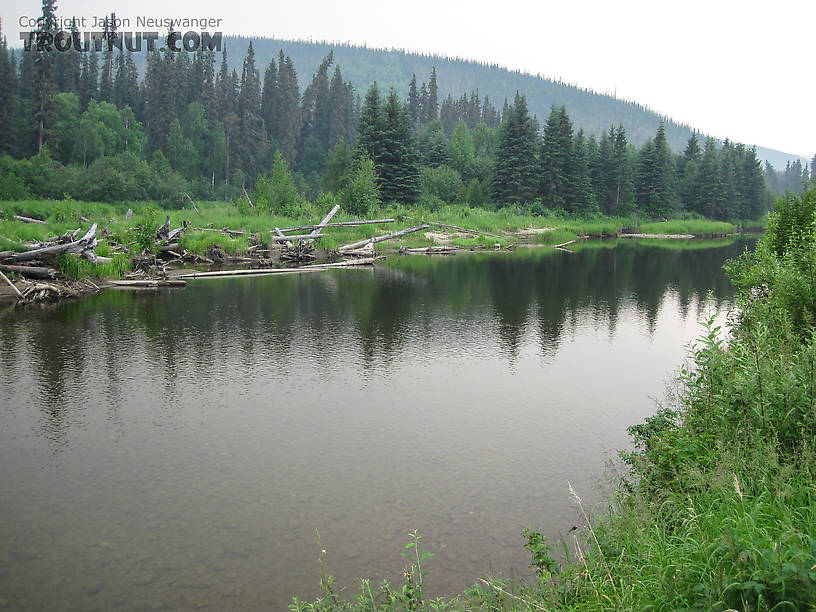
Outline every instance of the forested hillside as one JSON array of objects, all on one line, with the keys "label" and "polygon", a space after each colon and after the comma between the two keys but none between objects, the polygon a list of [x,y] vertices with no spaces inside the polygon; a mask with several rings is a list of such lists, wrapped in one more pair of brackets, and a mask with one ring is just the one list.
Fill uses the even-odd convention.
[{"label": "forested hillside", "polygon": [[[524,76],[484,65],[481,89],[464,89],[464,62],[419,58],[430,66],[427,73],[411,73],[404,82],[373,82],[364,92],[353,84],[353,75],[371,75],[375,65],[395,80],[404,71],[408,53],[373,54],[367,49],[340,46],[338,56],[330,49],[312,65],[297,65],[284,48],[268,61],[260,58],[256,42],[247,40],[245,49],[227,42],[221,52],[199,49],[195,52],[152,51],[140,73],[136,53],[118,51],[116,29],[108,30],[102,52],[56,51],[46,43],[56,34],[54,2],[45,0],[38,39],[28,52],[10,51],[4,40],[0,47],[0,156],[0,199],[71,197],[98,201],[155,200],[179,207],[189,195],[204,199],[246,199],[252,191],[268,209],[293,212],[300,202],[325,195],[342,200],[346,210],[363,213],[380,203],[397,202],[432,209],[451,203],[492,208],[513,205],[538,215],[550,211],[580,216],[641,214],[656,218],[690,213],[723,220],[759,218],[770,203],[756,149],[728,141],[721,143],[686,130],[687,138],[671,150],[681,127],[655,117],[651,127],[637,118],[650,116],[642,107],[617,101],[623,116],[607,120],[595,94],[538,79],[528,81],[546,88],[537,94],[516,89],[508,99],[485,92]],[[782,181],[768,168],[768,180],[793,183],[787,170]],[[791,167],[807,180],[810,169],[801,165]],[[312,53],[319,45],[291,43]],[[554,92],[568,99],[562,104],[552,104]],[[589,130],[575,117],[594,122]]]},{"label": "forested hillside", "polygon": [[[487,96],[500,106],[506,97],[511,103],[516,90],[525,95],[528,101],[530,113],[543,122],[549,114],[552,106],[566,106],[575,127],[598,137],[611,125],[624,124],[631,142],[639,146],[654,135],[659,124],[663,121],[669,146],[675,152],[682,151],[694,127],[677,123],[638,103],[622,100],[565,83],[506,69],[497,64],[483,64],[470,60],[356,46],[318,42],[282,40],[270,38],[252,38],[259,65],[265,65],[282,50],[299,67],[315,67],[332,50],[335,60],[343,69],[345,77],[360,91],[366,91],[375,80],[384,89],[394,86],[400,95],[405,96],[412,74],[428,75],[435,66],[439,81],[440,102],[449,94],[455,99],[464,92],[478,91],[481,97]],[[768,161],[778,170],[800,158],[796,155],[765,148],[758,143],[745,143],[756,146],[759,160]],[[249,38],[228,36],[223,39],[229,48],[241,52],[247,48]],[[304,71],[300,76],[300,86],[305,88],[312,73]]]}]

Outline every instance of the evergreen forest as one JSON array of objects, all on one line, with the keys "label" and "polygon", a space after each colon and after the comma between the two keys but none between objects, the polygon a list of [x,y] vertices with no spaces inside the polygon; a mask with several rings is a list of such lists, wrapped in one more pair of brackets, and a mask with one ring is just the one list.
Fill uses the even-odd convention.
[{"label": "evergreen forest", "polygon": [[[639,147],[629,140],[625,124],[611,125],[598,136],[576,129],[566,106],[553,106],[543,124],[529,110],[526,94],[517,91],[512,99],[493,100],[475,90],[442,98],[435,66],[428,75],[413,75],[402,93],[373,84],[364,92],[357,91],[329,50],[302,90],[293,60],[282,51],[265,65],[258,65],[252,40],[242,49],[198,50],[194,53],[152,50],[139,71],[134,53],[117,49],[117,31],[108,28],[102,50],[58,52],[51,46],[35,43],[27,51],[11,50],[3,37],[0,47],[0,199],[48,198],[108,202],[153,200],[169,208],[184,206],[185,198],[234,201],[255,193],[270,212],[296,214],[298,205],[328,192],[337,196],[349,213],[365,214],[380,205],[395,202],[433,210],[447,203],[490,208],[514,206],[528,214],[561,214],[578,217],[639,214],[654,218],[689,215],[721,220],[758,219],[770,208],[771,193],[798,192],[813,170],[797,161],[781,172],[759,161],[756,148],[692,133],[681,152],[672,152],[663,122]],[[38,38],[56,30],[56,7],[53,0],[45,0]]]}]

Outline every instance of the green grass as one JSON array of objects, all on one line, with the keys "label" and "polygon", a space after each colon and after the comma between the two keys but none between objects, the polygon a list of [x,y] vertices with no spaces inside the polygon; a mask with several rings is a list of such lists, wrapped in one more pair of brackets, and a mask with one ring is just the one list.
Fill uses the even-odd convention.
[{"label": "green grass", "polygon": [[730,223],[703,219],[689,219],[687,220],[679,220],[641,224],[639,228],[639,232],[653,234],[665,234],[669,235],[688,234],[697,236],[714,235],[719,235],[733,233],[737,230],[736,226]]},{"label": "green grass", "polygon": [[194,232],[190,231],[183,234],[179,242],[181,249],[196,253],[205,253],[215,247],[220,247],[228,254],[233,255],[245,252],[248,246],[248,239],[243,236],[238,236],[232,237],[223,233],[207,232]]},{"label": "green grass", "polygon": [[[114,205],[94,202],[31,200],[3,202],[4,213],[0,218],[0,250],[22,248],[18,243],[36,240],[72,231],[79,227],[85,230],[93,221],[108,231],[110,244],[118,243],[139,251],[136,228],[142,225],[159,226],[169,214],[173,229],[188,221],[190,225],[180,240],[180,248],[201,255],[218,245],[228,254],[239,255],[245,252],[250,243],[249,236],[232,236],[210,231],[198,231],[194,228],[220,229],[225,228],[253,233],[264,246],[270,245],[271,229],[315,224],[328,212],[308,202],[295,217],[287,217],[236,206],[232,203],[208,201],[196,202],[201,214],[196,214],[192,208],[164,211],[151,202],[123,202]],[[735,231],[734,225],[696,219],[658,223],[642,223],[639,217],[576,219],[553,216],[532,216],[513,206],[493,210],[457,205],[444,205],[435,210],[392,204],[370,214],[365,218],[395,218],[394,223],[347,228],[327,228],[315,245],[320,249],[336,249],[340,246],[424,223],[440,223],[485,232],[479,236],[456,237],[451,240],[452,245],[463,247],[481,246],[490,248],[497,242],[503,247],[525,243],[553,245],[589,237],[610,237],[626,230],[659,233],[721,234]],[[393,251],[403,246],[415,248],[432,246],[436,243],[424,234],[431,232],[445,233],[453,230],[432,226],[428,229],[375,245],[377,252]],[[10,218],[15,214],[47,219],[47,225],[21,223]],[[354,221],[355,217],[340,210],[331,222]],[[518,235],[519,230],[555,228],[551,231]],[[124,220],[128,208],[134,213],[130,220]],[[100,247],[106,256],[109,252],[109,245]]]},{"label": "green grass", "polygon": [[87,277],[102,278],[121,278],[130,268],[130,264],[128,258],[122,254],[114,254],[110,263],[101,263],[95,264],[74,254],[61,254],[56,256],[54,261],[56,269],[69,279],[76,280]]}]

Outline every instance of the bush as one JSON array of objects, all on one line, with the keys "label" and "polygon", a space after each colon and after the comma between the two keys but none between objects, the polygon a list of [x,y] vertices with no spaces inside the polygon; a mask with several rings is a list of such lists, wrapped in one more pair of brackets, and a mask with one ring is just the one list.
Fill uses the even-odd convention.
[{"label": "bush", "polygon": [[340,195],[341,205],[347,213],[361,217],[365,216],[373,209],[380,206],[380,190],[377,182],[377,175],[373,161],[367,155],[359,160],[358,164]]},{"label": "bush", "polygon": [[435,168],[425,167],[422,172],[423,195],[431,195],[445,202],[453,203],[458,201],[464,189],[464,184],[458,172],[446,165],[441,165]]}]

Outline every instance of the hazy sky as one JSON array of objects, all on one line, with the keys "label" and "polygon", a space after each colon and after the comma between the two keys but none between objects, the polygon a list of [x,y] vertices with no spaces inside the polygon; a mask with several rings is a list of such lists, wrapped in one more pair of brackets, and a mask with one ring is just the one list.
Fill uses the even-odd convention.
[{"label": "hazy sky", "polygon": [[[779,4],[749,0],[686,0],[682,3],[657,0],[596,0],[520,2],[516,0],[453,2],[418,0],[399,3],[387,0],[306,0],[250,3],[182,0],[174,2],[142,0],[138,3],[94,0],[58,0],[58,15],[92,18],[115,10],[118,17],[147,16],[157,18],[207,17],[223,19],[221,29],[224,33],[346,42],[471,58],[566,81],[579,86],[633,100],[711,135],[810,157],[816,152],[816,56],[813,31],[816,24],[816,0],[792,0]],[[20,16],[40,14],[40,3],[17,0],[3,0],[0,16],[11,43],[17,46]]]}]

